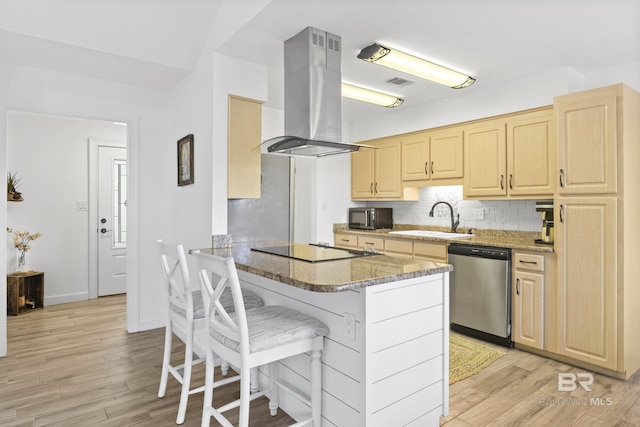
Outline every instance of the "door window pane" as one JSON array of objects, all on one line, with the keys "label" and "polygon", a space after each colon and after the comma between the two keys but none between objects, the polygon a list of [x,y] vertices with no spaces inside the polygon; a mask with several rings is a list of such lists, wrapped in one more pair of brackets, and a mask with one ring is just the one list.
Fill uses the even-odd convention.
[{"label": "door window pane", "polygon": [[114,247],[126,247],[127,237],[126,239],[127,227],[126,221],[127,203],[127,167],[126,160],[115,159],[113,165],[114,169],[113,178],[114,176],[113,191],[114,196],[113,229]]}]

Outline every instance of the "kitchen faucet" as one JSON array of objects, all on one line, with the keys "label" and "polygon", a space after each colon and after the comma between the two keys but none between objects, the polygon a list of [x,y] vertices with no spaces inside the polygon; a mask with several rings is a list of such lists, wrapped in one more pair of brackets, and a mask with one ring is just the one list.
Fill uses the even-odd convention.
[{"label": "kitchen faucet", "polygon": [[429,213],[429,216],[432,217],[434,216],[434,211],[435,207],[439,204],[444,204],[448,206],[450,211],[451,219],[451,233],[455,233],[460,221],[459,220],[459,214],[457,214],[457,218],[454,223],[454,219],[453,208],[448,202],[442,201],[437,201],[432,207]]}]

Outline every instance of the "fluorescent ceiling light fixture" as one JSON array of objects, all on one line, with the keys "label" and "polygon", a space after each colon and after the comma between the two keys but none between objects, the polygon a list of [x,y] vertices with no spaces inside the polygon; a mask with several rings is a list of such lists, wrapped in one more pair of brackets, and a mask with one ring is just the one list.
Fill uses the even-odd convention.
[{"label": "fluorescent ceiling light fixture", "polygon": [[363,60],[381,65],[409,74],[445,85],[457,89],[469,86],[475,82],[475,79],[465,74],[428,61],[403,52],[374,43],[364,49],[358,54],[358,58]]},{"label": "fluorescent ceiling light fixture", "polygon": [[342,83],[342,96],[390,108],[400,106],[404,101],[404,100],[395,96],[379,92],[345,83]]}]

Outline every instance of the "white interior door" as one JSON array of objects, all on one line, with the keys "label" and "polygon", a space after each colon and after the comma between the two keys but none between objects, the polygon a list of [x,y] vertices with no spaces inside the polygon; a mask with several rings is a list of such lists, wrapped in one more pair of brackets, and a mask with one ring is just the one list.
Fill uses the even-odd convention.
[{"label": "white interior door", "polygon": [[126,148],[118,147],[98,146],[98,229],[98,296],[126,293],[127,260],[127,224],[126,220],[127,200],[127,165]]}]

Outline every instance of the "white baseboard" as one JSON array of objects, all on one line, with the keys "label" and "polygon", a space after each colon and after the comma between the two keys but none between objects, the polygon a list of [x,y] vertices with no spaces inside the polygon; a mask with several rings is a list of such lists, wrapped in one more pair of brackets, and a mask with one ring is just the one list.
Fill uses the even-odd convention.
[{"label": "white baseboard", "polygon": [[160,328],[165,328],[167,320],[165,315],[162,317],[153,319],[143,320],[139,321],[139,330],[135,332],[150,330]]},{"label": "white baseboard", "polygon": [[70,294],[51,296],[46,296],[44,299],[44,306],[66,303],[72,302],[85,301],[89,299],[89,292],[81,292],[79,293]]}]

